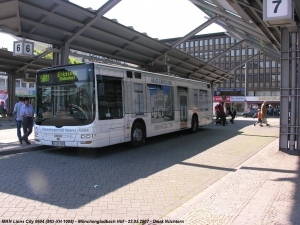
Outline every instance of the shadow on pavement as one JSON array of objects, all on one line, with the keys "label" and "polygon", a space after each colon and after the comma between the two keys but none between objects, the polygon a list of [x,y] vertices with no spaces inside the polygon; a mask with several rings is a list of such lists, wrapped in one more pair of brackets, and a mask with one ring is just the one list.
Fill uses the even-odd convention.
[{"label": "shadow on pavement", "polygon": [[[299,209],[300,211],[300,160],[298,160],[298,167],[297,176],[289,181],[294,182],[296,191],[295,190],[294,197],[293,201],[294,203],[292,213],[290,219],[291,224],[295,224],[293,225],[299,224],[300,218]],[[300,153],[298,150],[297,157],[300,157]]]},{"label": "shadow on pavement", "polygon": [[[241,129],[254,123],[252,121],[244,120],[239,120],[234,125],[230,124],[225,127],[212,124],[203,128],[199,128],[198,132],[191,134],[186,131],[182,131],[164,135],[148,138],[145,145],[136,149],[132,149],[122,144],[96,149],[70,148],[63,148],[59,150],[52,150],[25,154],[11,155],[6,157],[0,158],[1,179],[0,192],[18,196],[50,204],[69,209],[73,209],[78,208],[92,201],[117,190],[140,179],[146,178],[177,164],[185,164],[189,166],[202,167],[198,164],[194,165],[184,161],[242,133]],[[209,166],[201,165],[205,168],[216,169],[220,171],[216,180],[233,170],[236,165],[232,164],[233,168],[228,168],[217,166]],[[187,193],[195,191],[188,186],[185,187]]]}]

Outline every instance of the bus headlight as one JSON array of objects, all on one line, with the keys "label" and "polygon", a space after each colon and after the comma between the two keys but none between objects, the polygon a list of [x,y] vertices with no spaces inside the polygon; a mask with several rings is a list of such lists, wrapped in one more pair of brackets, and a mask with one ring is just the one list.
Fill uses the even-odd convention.
[{"label": "bus headlight", "polygon": [[35,137],[39,137],[39,134],[35,132]]},{"label": "bus headlight", "polygon": [[81,139],[88,139],[93,138],[93,134],[82,134],[81,137]]}]

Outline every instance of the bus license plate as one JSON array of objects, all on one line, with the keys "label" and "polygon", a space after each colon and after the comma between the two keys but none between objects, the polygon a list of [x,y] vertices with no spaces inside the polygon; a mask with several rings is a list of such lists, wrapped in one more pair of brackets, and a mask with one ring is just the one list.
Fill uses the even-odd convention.
[{"label": "bus license plate", "polygon": [[53,141],[52,144],[54,146],[65,146],[65,142],[55,141]]}]

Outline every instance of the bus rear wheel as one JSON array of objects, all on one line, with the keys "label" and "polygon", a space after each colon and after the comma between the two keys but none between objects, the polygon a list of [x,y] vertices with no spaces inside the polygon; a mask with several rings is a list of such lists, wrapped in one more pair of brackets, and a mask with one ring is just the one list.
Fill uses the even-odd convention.
[{"label": "bus rear wheel", "polygon": [[145,141],[145,133],[143,125],[139,122],[135,122],[133,125],[131,132],[131,146],[135,148],[136,148],[142,145]]}]

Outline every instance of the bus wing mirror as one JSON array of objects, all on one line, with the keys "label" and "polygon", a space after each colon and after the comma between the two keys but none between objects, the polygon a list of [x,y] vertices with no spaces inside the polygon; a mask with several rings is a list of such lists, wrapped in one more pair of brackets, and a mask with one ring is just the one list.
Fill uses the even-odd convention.
[{"label": "bus wing mirror", "polygon": [[98,88],[98,96],[100,97],[101,96],[105,96],[106,90],[106,88],[105,83],[98,83],[97,90]]}]

